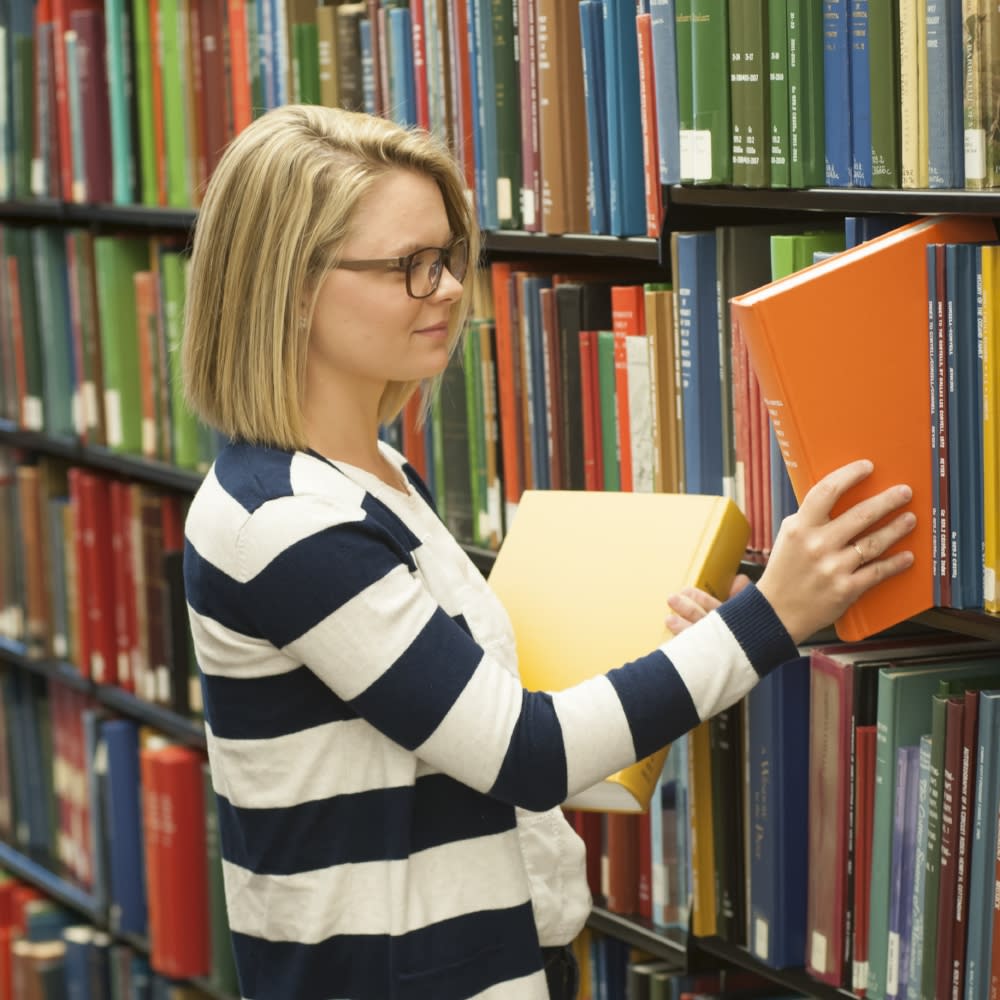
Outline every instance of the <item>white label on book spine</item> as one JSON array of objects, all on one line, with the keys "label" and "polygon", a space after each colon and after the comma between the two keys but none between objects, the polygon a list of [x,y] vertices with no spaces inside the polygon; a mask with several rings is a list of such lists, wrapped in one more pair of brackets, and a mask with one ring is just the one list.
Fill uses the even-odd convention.
[{"label": "white label on book spine", "polygon": [[91,676],[94,682],[98,684],[104,683],[105,679],[105,666],[102,654],[97,651],[93,651],[91,655]]},{"label": "white label on book spine", "polygon": [[756,917],[754,924],[754,952],[756,956],[762,960],[767,961],[769,956],[769,925],[767,920],[761,917]]},{"label": "white label on book spine", "polygon": [[810,967],[817,972],[827,972],[827,943],[825,935],[817,931],[814,931],[811,938],[810,961]]},{"label": "white label on book spine", "polygon": [[986,154],[985,131],[981,129],[966,129],[964,133],[965,170],[966,180],[986,180]]},{"label": "white label on book spine", "polygon": [[155,421],[149,418],[144,418],[142,422],[142,455],[149,457],[155,457],[156,451],[156,425]]},{"label": "white label on book spine", "polygon": [[521,195],[522,227],[527,228],[536,224],[536,212],[537,212],[534,189],[528,188],[521,188]]},{"label": "white label on book spine", "polygon": [[92,381],[87,381],[82,384],[82,391],[84,410],[87,428],[97,428],[99,421],[99,414],[97,392],[95,383]]},{"label": "white label on book spine", "polygon": [[899,985],[899,965],[900,937],[898,932],[890,931],[888,935],[887,967],[886,972],[886,995],[894,995],[898,993]]},{"label": "white label on book spine", "polygon": [[71,409],[73,426],[77,434],[81,436],[85,434],[87,429],[86,418],[82,397],[79,391],[74,391],[71,398]]},{"label": "white label on book spine", "polygon": [[121,403],[121,396],[119,391],[114,389],[106,389],[105,396],[106,433],[108,446],[114,448],[122,447],[123,442],[123,433]]},{"label": "white label on book spine", "polygon": [[130,665],[129,652],[124,650],[118,652],[116,660],[117,666],[117,683],[121,684],[123,681],[127,681],[129,677]]},{"label": "white label on book spine", "polygon": [[39,431],[43,430],[43,410],[41,399],[35,396],[26,396],[23,401],[22,414],[22,421],[25,429]]},{"label": "white label on book spine", "polygon": [[853,971],[852,988],[854,993],[859,994],[867,989],[868,977],[868,962],[857,960],[853,962]]},{"label": "white label on book spine", "polygon": [[68,643],[65,635],[58,633],[53,636],[53,651],[55,656],[60,659],[65,659],[68,654]]},{"label": "white label on book spine", "polygon": [[996,600],[996,577],[995,570],[989,566],[984,569],[984,600],[987,602],[992,602]]},{"label": "white label on book spine", "polygon": [[501,222],[509,222],[513,217],[513,199],[511,178],[507,177],[498,177],[497,182],[497,193],[498,217]]},{"label": "white label on book spine", "polygon": [[692,170],[691,179],[696,180],[710,180],[712,176],[712,134],[710,130],[692,130],[691,135],[690,157]]}]

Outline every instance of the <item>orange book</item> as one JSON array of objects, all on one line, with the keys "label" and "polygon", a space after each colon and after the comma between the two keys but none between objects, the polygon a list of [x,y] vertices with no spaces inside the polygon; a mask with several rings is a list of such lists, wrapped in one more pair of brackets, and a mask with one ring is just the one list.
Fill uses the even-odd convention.
[{"label": "orange book", "polygon": [[524,457],[521,447],[523,418],[520,402],[520,348],[514,334],[510,298],[510,280],[516,266],[512,262],[497,262],[490,265],[496,332],[496,359],[500,436],[503,465],[503,486],[506,515],[509,520],[515,510],[524,486]]},{"label": "orange book", "polygon": [[237,135],[253,121],[251,90],[251,76],[249,62],[247,13],[245,0],[228,0],[229,62],[232,109],[233,135]]},{"label": "orange book", "polygon": [[874,473],[842,499],[835,513],[898,482],[913,487],[910,508],[918,515],[917,528],[898,546],[914,551],[915,566],[863,595],[836,623],[838,635],[848,641],[859,640],[930,608],[933,603],[931,518],[932,498],[925,246],[934,243],[988,242],[997,239],[993,222],[986,218],[943,216],[922,219],[731,300],[732,317],[744,338],[777,435],[796,496],[800,501],[813,484],[837,467],[860,457],[874,461]]}]

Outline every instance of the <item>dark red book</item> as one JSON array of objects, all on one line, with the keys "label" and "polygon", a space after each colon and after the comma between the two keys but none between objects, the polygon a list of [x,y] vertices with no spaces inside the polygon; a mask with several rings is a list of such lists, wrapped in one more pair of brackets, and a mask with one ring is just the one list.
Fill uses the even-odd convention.
[{"label": "dark red book", "polygon": [[542,194],[540,164],[540,126],[538,96],[538,89],[536,0],[512,0],[516,5],[518,22],[519,62],[518,66],[519,80],[522,167],[521,198],[522,227],[527,231],[541,231]]},{"label": "dark red book", "polygon": [[203,130],[203,145],[207,163],[207,173],[211,176],[229,138],[227,100],[222,97],[227,92],[225,54],[225,0],[202,0],[200,5],[201,17],[201,62],[203,87],[206,94],[215,96],[205,102],[202,124]]},{"label": "dark red book", "polygon": [[639,908],[639,821],[644,818],[639,814],[607,813],[604,824],[604,853],[607,859],[606,907],[612,912],[623,915],[635,915]]},{"label": "dark red book", "polygon": [[77,78],[74,84],[78,87],[82,121],[86,188],[84,200],[91,203],[104,203],[112,201],[112,172],[111,137],[106,58],[106,41],[104,12],[100,9],[74,10],[70,16],[70,25],[77,35]]}]

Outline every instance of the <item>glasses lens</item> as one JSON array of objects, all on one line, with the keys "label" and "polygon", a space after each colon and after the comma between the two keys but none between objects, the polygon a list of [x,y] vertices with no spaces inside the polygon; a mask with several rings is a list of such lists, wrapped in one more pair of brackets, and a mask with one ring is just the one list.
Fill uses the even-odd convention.
[{"label": "glasses lens", "polygon": [[452,245],[447,252],[447,261],[446,265],[453,276],[458,282],[462,282],[466,275],[468,264],[468,245],[465,240],[459,240]]},{"label": "glasses lens", "polygon": [[420,298],[426,297],[433,293],[439,283],[442,265],[442,251],[438,248],[427,248],[417,251],[411,255],[407,274],[409,294],[413,297]]}]

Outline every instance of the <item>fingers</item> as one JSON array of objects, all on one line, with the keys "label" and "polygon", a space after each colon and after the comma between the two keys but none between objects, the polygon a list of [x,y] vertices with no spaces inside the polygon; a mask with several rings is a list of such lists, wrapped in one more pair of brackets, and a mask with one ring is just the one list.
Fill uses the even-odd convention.
[{"label": "fingers", "polygon": [[847,546],[848,554],[858,560],[857,570],[876,561],[893,545],[911,532],[916,524],[916,517],[913,512],[908,511],[902,513],[887,524],[865,536],[856,539]]},{"label": "fingers", "polygon": [[821,479],[809,490],[800,505],[799,511],[808,524],[821,524],[828,520],[832,510],[838,501],[848,490],[857,485],[870,475],[873,470],[873,464],[868,459],[861,459],[838,468]]},{"label": "fingers", "polygon": [[[835,543],[840,542],[847,545],[850,539],[854,539],[868,531],[869,528],[912,500],[912,489],[907,485],[897,485],[859,502],[831,521],[831,530]],[[868,561],[883,552],[886,546],[881,549],[864,550]],[[876,541],[879,537],[879,532],[874,532],[867,538]]]},{"label": "fingers", "polygon": [[700,620],[720,605],[720,602],[709,594],[696,588],[686,588],[679,593],[669,596],[667,602],[674,614],[666,619],[667,627],[675,633]]},{"label": "fingers", "polygon": [[729,593],[730,598],[735,596],[752,582],[749,576],[742,574],[737,574],[733,580]]}]

